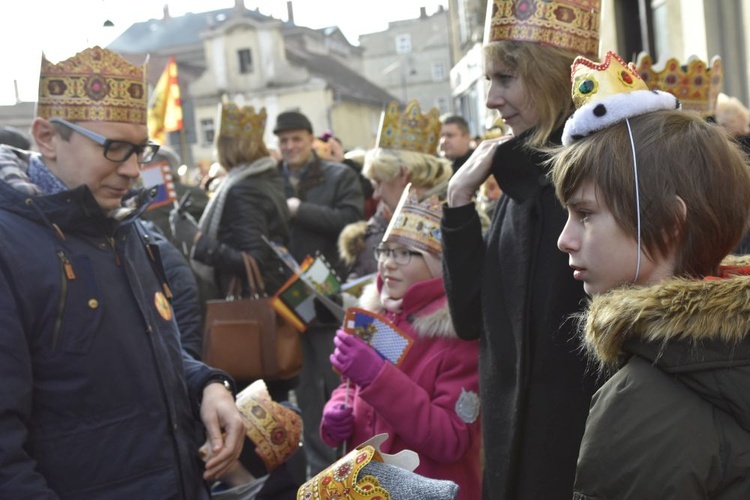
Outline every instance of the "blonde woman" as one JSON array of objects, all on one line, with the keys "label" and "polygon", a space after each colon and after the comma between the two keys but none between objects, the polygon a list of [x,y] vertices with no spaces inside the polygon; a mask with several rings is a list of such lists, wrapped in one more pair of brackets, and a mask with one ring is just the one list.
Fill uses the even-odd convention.
[{"label": "blonde woman", "polygon": [[[484,140],[450,182],[442,223],[446,290],[457,335],[467,340],[480,339],[480,380],[485,458],[484,496],[493,499],[570,499],[574,480],[576,461],[591,398],[596,388],[595,376],[587,372],[585,359],[581,356],[574,324],[565,319],[582,308],[584,288],[572,278],[566,256],[557,249],[556,239],[565,223],[565,213],[556,199],[540,149],[560,142],[564,123],[574,109],[570,93],[570,70],[578,50],[596,56],[598,46],[597,17],[579,2],[561,2],[574,12],[574,17],[550,21],[546,15],[547,3],[529,4],[527,12],[516,20],[510,1],[494,0],[491,4],[483,63],[489,85],[486,106],[499,112],[513,136]],[[491,226],[483,239],[481,221],[472,197],[491,173],[503,193],[494,212]]]},{"label": "blonde woman", "polygon": [[349,267],[348,278],[360,277],[377,272],[377,262],[373,256],[374,249],[381,240],[393,212],[406,185],[410,182],[418,196],[436,187],[445,186],[453,173],[450,161],[433,155],[410,151],[393,149],[375,148],[366,152],[362,174],[373,183],[374,190],[373,197],[380,202],[375,214],[367,221],[362,221],[346,226],[339,237],[339,251],[342,259]]}]

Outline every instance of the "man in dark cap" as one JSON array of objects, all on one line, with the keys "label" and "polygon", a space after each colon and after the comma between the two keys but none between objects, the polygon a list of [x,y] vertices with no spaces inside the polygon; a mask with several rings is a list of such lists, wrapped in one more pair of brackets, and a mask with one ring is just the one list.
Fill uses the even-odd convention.
[{"label": "man in dark cap", "polygon": [[[353,169],[342,164],[320,159],[313,149],[314,137],[310,120],[299,111],[286,111],[278,116],[274,131],[278,138],[282,158],[279,167],[284,175],[287,200],[291,217],[289,251],[299,263],[308,255],[314,256],[318,251],[342,276],[343,268],[338,255],[337,242],[339,234],[345,226],[363,218],[363,196],[357,174]],[[303,414],[305,451],[310,471],[313,476],[336,460],[334,451],[320,440],[318,433],[323,407],[340,380],[331,367],[329,357],[333,350],[333,339],[339,321],[318,315],[302,338],[304,365],[297,391],[297,399]]]}]

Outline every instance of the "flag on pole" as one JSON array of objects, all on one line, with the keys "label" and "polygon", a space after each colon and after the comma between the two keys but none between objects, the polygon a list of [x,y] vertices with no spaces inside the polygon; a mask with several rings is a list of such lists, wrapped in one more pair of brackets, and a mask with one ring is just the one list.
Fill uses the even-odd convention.
[{"label": "flag on pole", "polygon": [[413,339],[385,317],[373,312],[354,307],[347,309],[343,327],[344,331],[358,336],[377,351],[380,356],[397,366],[399,366],[414,343]]},{"label": "flag on pole", "polygon": [[[331,266],[322,255],[318,254],[314,257],[307,256],[299,266],[300,271],[294,273],[269,301],[271,305],[279,315],[285,319],[300,332],[305,332],[311,322],[316,316],[314,301],[317,298],[329,309],[334,316],[343,318],[344,312],[342,308],[328,296],[337,293],[341,290],[340,280]],[[287,250],[277,246],[275,251],[280,252],[279,248]]]},{"label": "flag on pole", "polygon": [[155,88],[149,104],[148,115],[148,128],[150,137],[156,142],[162,145],[166,143],[166,132],[181,130],[183,126],[183,117],[177,73],[177,65],[172,55]]},{"label": "flag on pole", "polygon": [[157,188],[152,202],[149,206],[148,210],[169,204],[173,204],[176,200],[176,195],[174,182],[169,164],[166,160],[149,163],[142,168],[140,173],[144,188]]}]

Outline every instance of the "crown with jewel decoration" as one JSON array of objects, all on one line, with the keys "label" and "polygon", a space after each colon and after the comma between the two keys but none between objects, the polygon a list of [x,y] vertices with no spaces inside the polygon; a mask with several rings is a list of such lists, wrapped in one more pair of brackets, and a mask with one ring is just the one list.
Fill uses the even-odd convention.
[{"label": "crown with jewel decoration", "polygon": [[442,252],[442,238],[440,226],[442,214],[442,206],[437,196],[432,196],[420,201],[411,187],[411,182],[405,188],[382,239],[383,242],[388,241],[398,242],[408,247],[429,253],[439,258]]},{"label": "crown with jewel decoration", "polygon": [[615,53],[608,51],[602,63],[596,63],[580,56],[576,58],[572,66],[572,98],[577,110],[567,121],[564,127],[562,141],[565,146],[597,131],[629,118],[660,109],[680,109],[680,102],[672,94],[657,90],[650,90],[638,73],[632,63],[627,63]]},{"label": "crown with jewel decoration", "polygon": [[[393,475],[384,475],[380,479],[375,476],[390,468],[398,467],[409,473],[419,465],[419,457],[414,451],[403,450],[396,454],[388,454],[380,451],[380,447],[388,438],[388,434],[378,434],[359,445],[350,452],[305,483],[298,490],[297,498],[307,500],[329,500],[336,499],[359,500],[391,500],[392,494],[385,486],[405,486],[394,484]],[[402,490],[394,490],[396,494],[392,498],[404,498]],[[377,467],[381,463],[388,467]]]},{"label": "crown with jewel decoration", "polygon": [[600,0],[559,0],[555,1],[525,0],[490,0],[488,4],[484,39],[485,43],[504,41],[534,42],[561,48],[590,57],[597,57],[599,42]]},{"label": "crown with jewel decoration", "polygon": [[442,125],[441,125],[439,112],[437,108],[432,108],[427,114],[422,114],[419,104],[415,99],[408,103],[403,111],[396,101],[391,102],[382,113],[379,131],[376,143],[376,147],[388,149],[399,149],[432,155],[436,155]]},{"label": "crown with jewel decoration", "polygon": [[302,431],[302,419],[298,413],[272,400],[268,392],[267,386],[263,380],[257,380],[238,394],[236,400],[236,404],[246,428],[246,435],[255,445],[255,452],[263,461],[267,471],[271,472],[287,460],[299,447],[299,443]]},{"label": "crown with jewel decoration", "polygon": [[147,116],[146,65],[140,66],[133,65],[112,51],[97,46],[83,51],[68,59],[57,64],[51,64],[43,54],[41,66],[37,110],[37,117],[46,118],[58,117],[71,121],[98,121],[146,124]]},{"label": "crown with jewel decoration", "polygon": [[236,138],[243,137],[247,139],[254,139],[262,141],[267,119],[266,109],[262,107],[257,114],[253,106],[246,106],[240,107],[231,102],[224,102],[219,105],[220,122],[218,136]]},{"label": "crown with jewel decoration", "polygon": [[703,61],[694,56],[690,57],[685,65],[681,65],[675,57],[667,60],[662,69],[657,70],[654,66],[652,59],[647,53],[641,53],[637,59],[637,69],[650,89],[666,91],[672,94],[680,100],[683,109],[698,112],[704,116],[714,115],[718,95],[721,91],[723,82],[723,68],[720,56],[714,56],[708,65]]}]

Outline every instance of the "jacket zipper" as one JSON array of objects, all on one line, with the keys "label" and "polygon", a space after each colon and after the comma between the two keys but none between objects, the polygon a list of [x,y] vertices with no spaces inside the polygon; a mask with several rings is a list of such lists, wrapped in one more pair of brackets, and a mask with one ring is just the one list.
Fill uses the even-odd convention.
[{"label": "jacket zipper", "polygon": [[58,251],[57,253],[62,265],[60,276],[61,286],[60,298],[58,304],[56,319],[54,325],[52,343],[52,349],[56,350],[59,339],[59,331],[60,333],[67,294],[68,281],[75,280],[76,278],[72,264],[63,251]]},{"label": "jacket zipper", "polygon": [[107,237],[107,239],[110,245],[113,250],[115,256],[116,264],[119,268],[121,265],[119,255],[116,248],[116,242],[115,237]]}]

